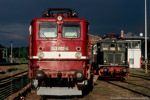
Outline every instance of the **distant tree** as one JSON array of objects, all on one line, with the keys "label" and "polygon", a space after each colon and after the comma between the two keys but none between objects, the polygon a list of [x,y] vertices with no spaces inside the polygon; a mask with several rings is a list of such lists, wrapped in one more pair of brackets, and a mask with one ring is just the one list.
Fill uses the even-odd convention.
[{"label": "distant tree", "polygon": [[[13,49],[13,57],[18,58],[26,58],[27,60],[29,52],[28,51],[28,47],[16,47],[14,48]],[[12,49],[8,48],[8,52],[9,50],[8,54],[11,55],[11,50]]]},{"label": "distant tree", "polygon": [[18,48],[13,48],[13,57],[18,58],[19,56],[19,52]]},{"label": "distant tree", "polygon": [[28,58],[28,51],[27,47],[25,49],[24,47],[22,52],[23,54],[23,58]]}]

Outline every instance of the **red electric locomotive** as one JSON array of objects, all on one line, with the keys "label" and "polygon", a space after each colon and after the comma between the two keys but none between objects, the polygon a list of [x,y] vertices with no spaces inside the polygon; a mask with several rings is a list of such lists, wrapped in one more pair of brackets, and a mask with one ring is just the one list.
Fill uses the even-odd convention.
[{"label": "red electric locomotive", "polygon": [[126,41],[121,39],[121,37],[117,34],[112,34],[108,33],[110,34],[106,34],[94,45],[93,46],[93,56],[95,60],[93,63],[94,68],[99,76],[103,78],[119,78],[123,79],[123,77],[128,76],[129,76],[128,68],[127,53],[127,45]]},{"label": "red electric locomotive", "polygon": [[31,79],[33,87],[37,88],[37,94],[40,95],[57,95],[61,96],[68,95],[82,95],[82,90],[84,86],[88,84],[88,80],[90,80],[90,72],[91,66],[89,62],[90,61],[89,52],[90,43],[89,38],[89,24],[87,20],[79,18],[78,17],[77,13],[71,9],[65,8],[51,8],[47,10],[47,12],[43,14],[42,18],[37,18],[32,20],[30,28],[29,47],[29,78]]}]

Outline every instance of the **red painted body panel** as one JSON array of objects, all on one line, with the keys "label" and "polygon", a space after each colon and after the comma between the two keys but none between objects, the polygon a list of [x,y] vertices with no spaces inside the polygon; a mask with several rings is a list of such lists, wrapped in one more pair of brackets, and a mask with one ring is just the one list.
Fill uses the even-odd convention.
[{"label": "red painted body panel", "polygon": [[[88,35],[89,33],[87,32],[88,28],[88,23],[85,19],[75,18],[63,18],[63,20],[61,21],[57,21],[57,18],[37,18],[33,20],[32,25],[32,31],[30,35],[29,44],[30,42],[29,51],[29,78],[33,79],[34,78],[35,78],[34,74],[36,70],[43,70],[47,76],[48,76],[53,73],[54,74],[58,73],[60,71],[67,74],[69,70],[70,72],[70,73],[74,74],[76,70],[79,70],[84,72],[84,78],[87,79],[87,71],[85,71],[89,68],[88,64],[90,59],[89,56],[89,47],[90,45]],[[82,55],[83,56],[87,58],[83,59],[70,59],[48,58],[38,59],[40,58],[33,58],[35,55],[36,57],[38,56],[38,52],[80,52],[76,50],[77,47],[81,47],[80,53],[81,51]],[[58,36],[55,38],[40,38],[39,35],[39,24],[43,22],[53,23],[57,23],[58,25]],[[81,32],[80,38],[72,38],[74,39],[67,38],[63,38],[62,35],[62,23],[79,23],[80,25],[80,34]],[[51,48],[52,46],[59,47],[66,47],[66,46],[70,49],[67,51],[52,51]],[[56,78],[58,77],[54,77],[52,78]],[[61,78],[65,78],[67,77],[63,77]]]},{"label": "red painted body panel", "polygon": [[71,61],[73,60],[69,61],[61,61],[57,60],[59,61],[33,61],[33,66],[36,65],[39,67],[39,70],[46,70],[47,69],[51,71],[60,71],[75,70],[83,70],[85,68],[84,63],[85,65],[85,61]]},{"label": "red painted body panel", "polygon": [[[69,74],[73,76],[75,72],[75,71],[80,70],[84,72],[84,71],[86,67],[85,64],[86,66],[86,61],[71,61],[73,60],[68,61],[64,60],[64,61],[55,60],[53,61],[33,61],[33,68],[31,69],[36,70],[38,67],[38,70],[43,70],[46,74],[47,76],[55,74],[55,76],[58,72],[65,73],[66,73],[66,77],[63,78],[67,78],[68,77],[67,75]],[[52,78],[56,78],[57,76],[55,77],[50,77]],[[71,72],[67,74],[66,72]],[[85,77],[86,79],[86,74]]]},{"label": "red painted body panel", "polygon": [[[100,69],[98,73],[100,77],[117,77],[115,78],[120,77],[121,78],[129,75],[129,74],[128,70],[126,73],[124,73],[121,71],[126,67],[121,66],[123,67],[120,67],[116,66],[118,67],[114,66],[109,66],[101,68]],[[106,73],[104,73],[104,69],[107,68],[108,70],[108,72]]]},{"label": "red painted body panel", "polygon": [[[50,52],[55,52],[53,51],[55,50],[52,51],[51,48],[52,47],[63,47],[67,46],[69,49],[67,52],[73,52],[77,51],[76,48],[77,47],[81,47],[81,51],[83,56],[86,56],[86,51],[87,53],[85,46],[86,48],[87,42],[83,41],[79,41],[75,40],[77,41],[69,40],[63,41],[59,40],[61,41],[39,41],[33,42],[34,48],[33,49],[34,53],[33,51],[33,56],[37,56],[37,53],[41,51]],[[65,52],[67,51],[59,51],[61,52]],[[42,47],[42,50],[39,48]]]}]

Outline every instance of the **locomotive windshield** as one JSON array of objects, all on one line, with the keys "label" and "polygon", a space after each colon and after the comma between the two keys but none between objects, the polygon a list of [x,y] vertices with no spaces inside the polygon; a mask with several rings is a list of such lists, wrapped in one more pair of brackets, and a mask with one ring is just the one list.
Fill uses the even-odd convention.
[{"label": "locomotive windshield", "polygon": [[115,51],[116,47],[116,44],[115,43],[111,43],[110,46],[110,51]]},{"label": "locomotive windshield", "polygon": [[102,43],[102,50],[104,51],[109,49],[109,44],[107,43]]},{"label": "locomotive windshield", "polygon": [[123,43],[111,43],[107,42],[109,43],[102,43],[101,50],[104,51],[117,51],[115,50],[120,51],[125,51],[125,44]]},{"label": "locomotive windshield", "polygon": [[79,38],[80,36],[80,24],[70,23],[66,23],[64,24],[63,25],[63,33],[62,31],[63,38]]},{"label": "locomotive windshield", "polygon": [[55,23],[40,23],[39,30],[39,36],[42,38],[53,38],[57,37],[57,24]]},{"label": "locomotive windshield", "polygon": [[110,41],[106,41],[105,43],[105,41],[100,44],[101,45],[99,55],[101,55],[101,61],[102,59],[105,60],[101,63],[106,64],[114,64],[118,65],[121,64],[125,64],[126,62],[125,61],[126,57],[125,59],[126,51],[126,43],[121,41],[112,42]]}]

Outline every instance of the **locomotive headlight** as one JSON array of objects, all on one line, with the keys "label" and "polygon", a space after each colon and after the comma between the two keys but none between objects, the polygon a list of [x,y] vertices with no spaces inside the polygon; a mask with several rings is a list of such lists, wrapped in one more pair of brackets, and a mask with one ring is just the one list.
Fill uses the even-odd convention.
[{"label": "locomotive headlight", "polygon": [[82,71],[76,71],[75,74],[75,79],[78,81],[82,81],[84,77],[84,75]]},{"label": "locomotive headlight", "polygon": [[127,69],[125,68],[121,71],[124,73],[128,72],[127,71]]},{"label": "locomotive headlight", "polygon": [[44,53],[42,52],[38,52],[38,56],[39,58],[43,58],[44,57]]},{"label": "locomotive headlight", "polygon": [[62,19],[62,16],[58,16],[57,19],[59,21],[63,20]]},{"label": "locomotive headlight", "polygon": [[105,63],[108,61],[104,60],[104,64]]},{"label": "locomotive headlight", "polygon": [[81,58],[82,54],[81,52],[77,52],[75,55],[76,58]]},{"label": "locomotive headlight", "polygon": [[41,70],[37,70],[35,73],[36,79],[38,80],[42,80],[46,77],[45,73]]},{"label": "locomotive headlight", "polygon": [[108,72],[108,69],[106,68],[105,67],[103,71],[105,72]]}]

